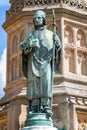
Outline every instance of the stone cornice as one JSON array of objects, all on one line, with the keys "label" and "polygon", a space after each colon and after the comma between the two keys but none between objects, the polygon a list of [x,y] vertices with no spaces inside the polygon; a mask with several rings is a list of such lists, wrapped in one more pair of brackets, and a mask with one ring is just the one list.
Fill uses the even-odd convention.
[{"label": "stone cornice", "polygon": [[62,82],[67,81],[65,82],[70,82],[78,84],[87,85],[87,76],[74,74],[72,73],[66,73],[62,75],[60,74],[55,74],[54,79],[54,85],[57,85],[58,84],[57,81]]},{"label": "stone cornice", "polygon": [[17,16],[19,12],[21,12],[24,7],[24,0],[19,0],[14,3],[10,5],[12,6],[10,8],[6,13],[6,20],[7,20],[15,16],[16,14]]},{"label": "stone cornice", "polygon": [[10,9],[7,11],[6,16],[6,20],[8,20],[12,17],[17,15],[24,10],[24,11],[28,11],[40,9],[45,9],[60,8],[64,8],[70,10],[72,10],[74,12],[78,12],[82,14],[87,15],[87,3],[86,1],[78,0],[17,0],[17,1],[12,3]]},{"label": "stone cornice", "polygon": [[3,109],[3,112],[8,109],[9,105],[11,101],[21,100],[25,99],[25,101],[26,99],[25,104],[27,104],[26,95],[23,93],[16,95],[6,99],[3,98],[0,102],[0,114]]},{"label": "stone cornice", "polygon": [[77,97],[73,96],[69,96],[68,99],[69,102],[75,104],[76,105],[87,106],[87,98]]},{"label": "stone cornice", "polygon": [[4,89],[5,92],[9,90],[10,88],[10,90],[16,87],[17,86],[23,85],[22,86],[26,84],[27,81],[26,80],[24,77],[20,77],[22,78],[17,78],[19,79],[12,81],[14,82],[8,83]]}]

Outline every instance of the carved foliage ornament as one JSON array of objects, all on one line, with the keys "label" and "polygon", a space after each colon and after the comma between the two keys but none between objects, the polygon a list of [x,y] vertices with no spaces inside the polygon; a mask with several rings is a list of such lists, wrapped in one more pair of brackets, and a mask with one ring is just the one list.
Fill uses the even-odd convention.
[{"label": "carved foliage ornament", "polygon": [[83,9],[87,8],[87,6],[86,1],[78,0],[64,0],[62,1],[66,4],[69,4],[71,6],[79,9]]},{"label": "carved foliage ornament", "polygon": [[25,7],[36,6],[34,5],[38,6],[49,5],[47,4],[51,5],[55,4],[56,5],[61,3],[67,6],[70,6],[74,8],[80,9],[86,11],[87,11],[87,2],[86,1],[78,0],[17,0],[19,1],[15,1],[14,4],[13,2],[10,9],[8,10],[6,15],[7,19],[11,17],[15,14],[16,14],[21,10],[23,10],[21,9]]},{"label": "carved foliage ornament", "polygon": [[8,19],[12,16],[17,14],[17,13],[21,11],[24,6],[23,0],[19,1],[21,0],[17,1],[16,3],[12,4],[10,9],[6,12],[6,19]]},{"label": "carved foliage ornament", "polygon": [[63,0],[63,3],[67,4],[68,2],[69,4],[69,0]]},{"label": "carved foliage ornament", "polygon": [[59,3],[59,5],[62,1],[62,5],[63,4],[74,7],[80,9],[84,9],[84,11],[87,7],[86,1],[78,0],[26,0],[24,1],[25,5],[24,3],[25,7],[27,6],[40,5],[51,4],[55,4]]},{"label": "carved foliage ornament", "polygon": [[30,0],[25,0],[25,6],[27,6],[40,5],[49,4],[58,3],[61,1],[59,0],[32,0],[34,1]]}]

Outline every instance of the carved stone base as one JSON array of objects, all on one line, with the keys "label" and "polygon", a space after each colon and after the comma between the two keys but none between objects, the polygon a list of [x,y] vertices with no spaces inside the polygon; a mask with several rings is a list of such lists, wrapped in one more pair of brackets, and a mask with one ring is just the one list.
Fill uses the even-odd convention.
[{"label": "carved stone base", "polygon": [[22,130],[59,130],[57,128],[49,126],[32,126],[28,127],[24,127]]}]

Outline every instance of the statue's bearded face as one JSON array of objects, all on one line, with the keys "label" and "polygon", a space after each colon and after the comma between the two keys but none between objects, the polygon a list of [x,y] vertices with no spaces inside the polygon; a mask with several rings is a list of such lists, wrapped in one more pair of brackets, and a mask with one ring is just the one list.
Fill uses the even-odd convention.
[{"label": "statue's bearded face", "polygon": [[43,17],[40,15],[36,15],[38,16],[34,17],[34,22],[35,26],[38,26],[36,27],[41,26],[43,25]]}]

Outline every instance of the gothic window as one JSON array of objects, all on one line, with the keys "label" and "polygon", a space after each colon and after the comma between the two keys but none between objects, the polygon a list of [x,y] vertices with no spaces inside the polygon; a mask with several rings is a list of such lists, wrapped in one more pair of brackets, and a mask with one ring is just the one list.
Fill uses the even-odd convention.
[{"label": "gothic window", "polygon": [[12,80],[15,80],[17,77],[17,58],[13,58],[15,59],[12,59]]},{"label": "gothic window", "polygon": [[87,67],[86,62],[87,58],[86,60],[86,54],[84,53],[83,52],[82,57],[81,70],[81,74],[83,75],[87,75],[87,69],[86,71]]},{"label": "gothic window", "polygon": [[[23,75],[22,68],[22,54],[20,54],[20,58],[19,65],[19,76],[22,76]],[[24,30],[23,30],[20,35],[20,41],[21,43],[24,39]]]},{"label": "gothic window", "polygon": [[65,27],[64,36],[65,40],[64,38],[65,42],[66,43],[73,44],[73,31],[71,27],[67,26]]},{"label": "gothic window", "polygon": [[17,36],[14,36],[12,46],[12,52],[16,52],[18,48],[18,40]]},{"label": "gothic window", "polygon": [[87,75],[86,64],[86,60],[85,58],[82,62],[81,67],[81,71],[82,75]]},{"label": "gothic window", "polygon": [[66,68],[65,66],[66,70],[65,68],[66,72],[69,72],[69,50],[65,50],[65,64]]},{"label": "gothic window", "polygon": [[74,52],[73,51],[69,52],[71,53],[69,59],[69,71],[73,73],[75,72],[75,65],[74,56]]},{"label": "gothic window", "polygon": [[80,28],[77,32],[77,45],[81,47],[85,47],[85,37],[84,33]]},{"label": "gothic window", "polygon": [[78,55],[78,73],[82,75],[87,75],[87,68],[86,57],[86,53],[80,52],[79,50]]},{"label": "gothic window", "polygon": [[74,51],[72,51],[74,50],[70,51],[69,64],[69,72],[70,72],[74,73],[75,71],[75,66],[74,55]]},{"label": "gothic window", "polygon": [[19,67],[19,76],[22,76],[23,75],[22,68],[22,54],[20,54],[20,58]]},{"label": "gothic window", "polygon": [[65,59],[66,71],[68,72],[75,73],[75,67],[74,54],[74,50],[67,49],[65,52]]}]

